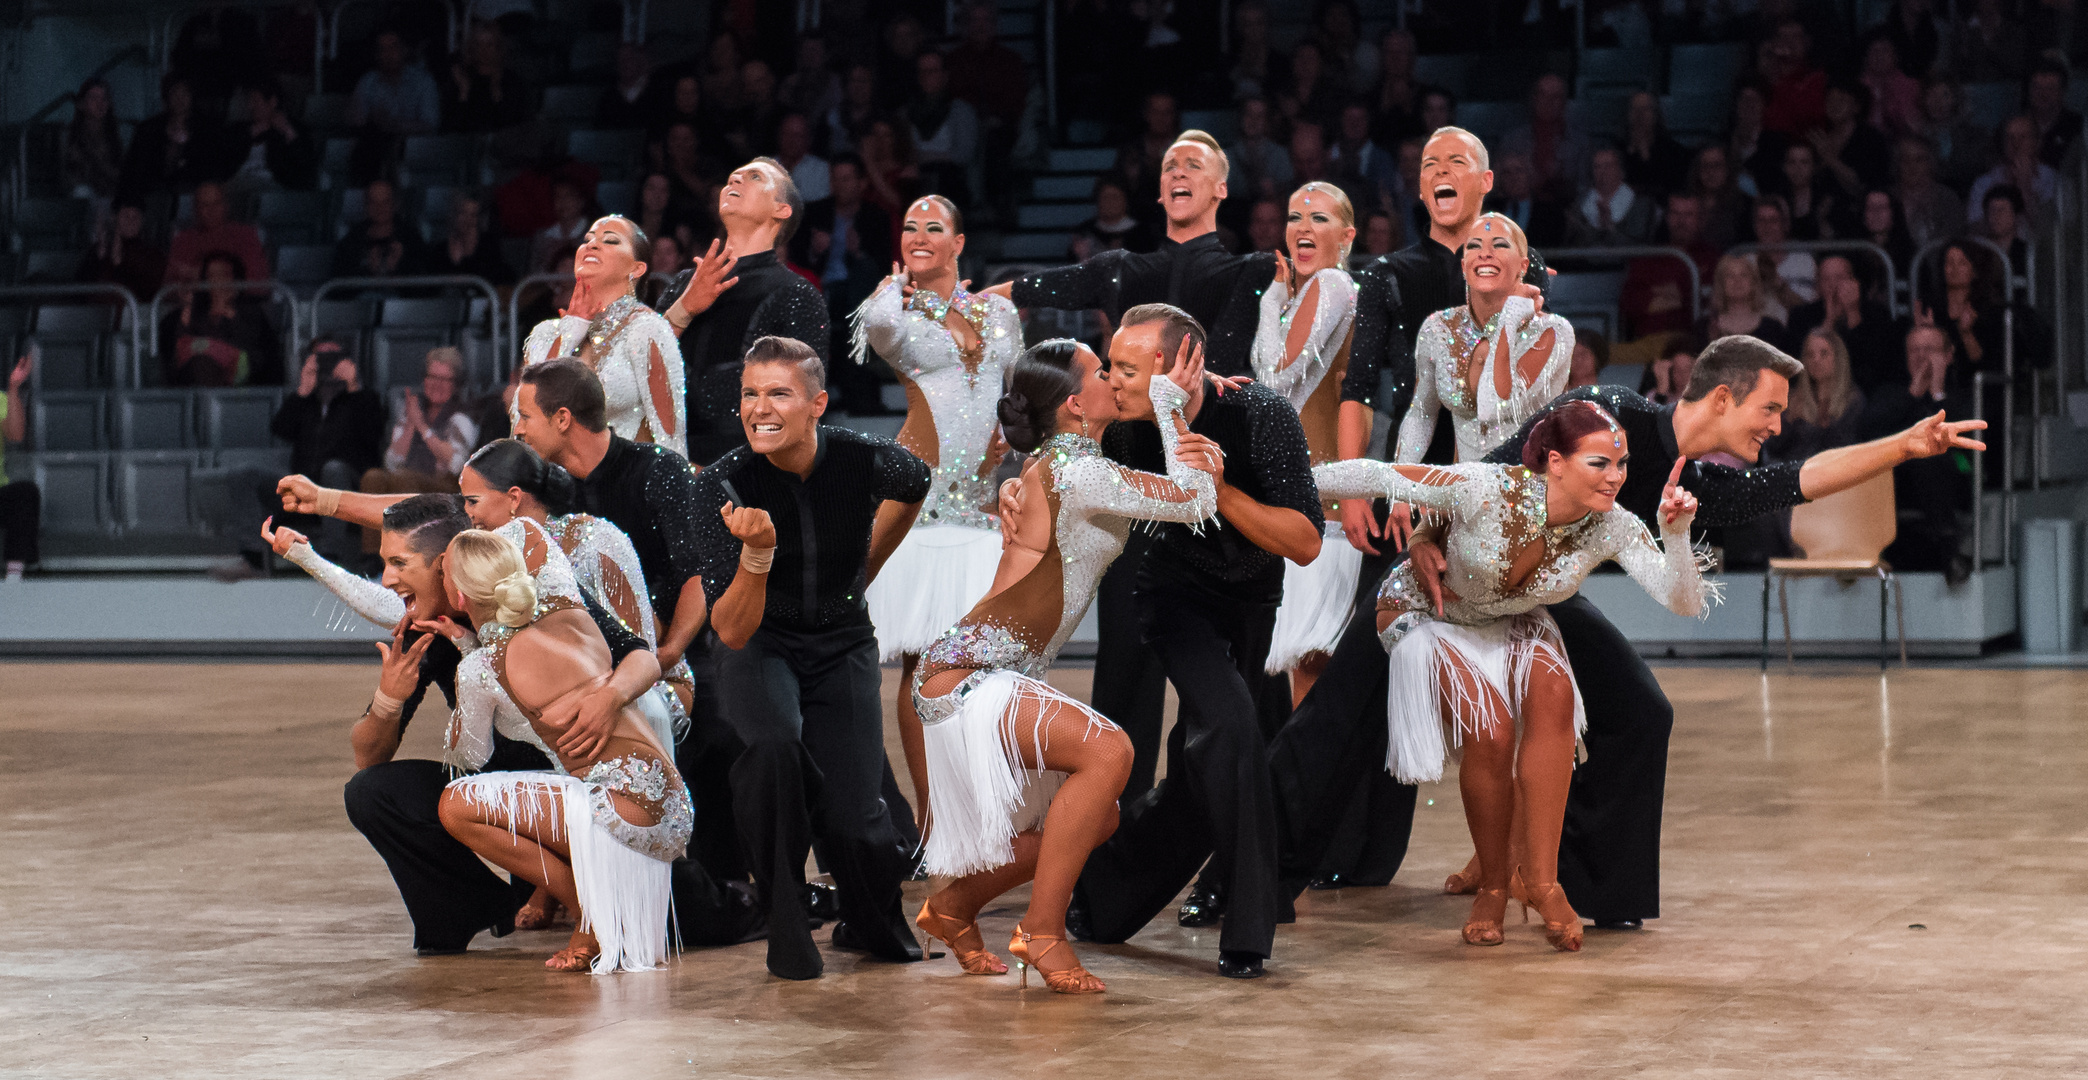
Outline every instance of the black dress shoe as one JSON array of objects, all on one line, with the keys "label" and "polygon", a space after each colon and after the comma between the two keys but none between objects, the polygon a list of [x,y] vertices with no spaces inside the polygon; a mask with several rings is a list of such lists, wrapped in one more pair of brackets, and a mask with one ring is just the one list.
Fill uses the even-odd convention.
[{"label": "black dress shoe", "polygon": [[839,919],[841,912],[838,890],[834,886],[818,882],[806,882],[803,888],[802,896],[804,908],[813,917],[822,920],[831,921]]},{"label": "black dress shoe", "polygon": [[1308,888],[1315,891],[1325,891],[1338,890],[1345,887],[1348,883],[1343,875],[1336,873],[1312,879],[1308,884]]},{"label": "black dress shoe", "polygon": [[837,921],[834,925],[830,943],[834,948],[865,953],[877,958],[894,962],[917,962],[926,958],[917,941],[909,934],[895,938],[897,954],[875,948],[860,937],[852,925],[844,921]]},{"label": "black dress shoe", "polygon": [[1064,921],[1068,937],[1075,941],[1090,942],[1094,940],[1088,912],[1076,893],[1066,911]]},{"label": "black dress shoe", "polygon": [[423,958],[458,955],[465,953],[467,950],[466,946],[422,946],[416,947],[416,955]]},{"label": "black dress shoe", "polygon": [[1643,920],[1635,919],[1625,919],[1623,920],[1597,921],[1593,924],[1595,928],[1607,930],[1638,930],[1643,928]]},{"label": "black dress shoe", "polygon": [[1222,896],[1216,892],[1200,888],[1194,890],[1178,910],[1178,925],[1185,928],[1200,928],[1217,924],[1222,918],[1224,905]]},{"label": "black dress shoe", "polygon": [[1219,974],[1223,977],[1234,979],[1256,979],[1264,976],[1264,958],[1250,953],[1240,952],[1221,952],[1218,966]]}]

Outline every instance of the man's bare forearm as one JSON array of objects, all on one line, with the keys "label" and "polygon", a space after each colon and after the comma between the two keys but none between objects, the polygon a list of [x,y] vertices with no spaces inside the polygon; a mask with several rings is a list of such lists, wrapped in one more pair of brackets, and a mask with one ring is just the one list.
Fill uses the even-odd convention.
[{"label": "man's bare forearm", "polygon": [[661,639],[657,650],[661,665],[670,667],[685,655],[689,646],[702,628],[708,614],[708,604],[701,577],[691,577],[680,590],[676,606],[674,619]]},{"label": "man's bare forearm", "polygon": [[1906,461],[1905,437],[1902,433],[1870,441],[1824,451],[1806,460],[1800,470],[1800,490],[1807,500],[1816,500],[1857,485]]},{"label": "man's bare forearm", "polygon": [[1218,513],[1255,545],[1300,565],[1310,564],[1319,554],[1322,537],[1307,515],[1296,510],[1266,506],[1230,485],[1220,484],[1217,493]]},{"label": "man's bare forearm", "polygon": [[759,628],[765,608],[767,572],[756,573],[742,566],[737,571],[733,580],[711,612],[712,625],[722,642],[735,650],[743,648]]},{"label": "man's bare forearm", "polygon": [[381,710],[375,702],[356,722],[351,731],[351,746],[356,767],[362,769],[389,762],[394,759],[402,739],[403,727],[400,715],[389,710]]}]

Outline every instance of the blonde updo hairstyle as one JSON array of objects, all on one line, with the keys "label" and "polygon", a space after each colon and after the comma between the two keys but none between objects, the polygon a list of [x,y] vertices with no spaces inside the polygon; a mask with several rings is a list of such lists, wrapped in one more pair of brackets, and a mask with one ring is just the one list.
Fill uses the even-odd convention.
[{"label": "blonde updo hairstyle", "polygon": [[457,589],[474,606],[493,609],[495,621],[506,627],[519,628],[530,624],[537,601],[535,582],[527,569],[522,551],[506,537],[482,530],[472,529],[460,533],[452,539],[447,549],[446,574]]},{"label": "blonde updo hairstyle", "polygon": [[[1344,228],[1351,229],[1356,228],[1355,212],[1351,199],[1341,188],[1323,181],[1310,181],[1299,188],[1292,195],[1308,192],[1330,197],[1336,209],[1336,216]],[[1339,266],[1345,269],[1353,244],[1353,238],[1342,246],[1339,253],[1340,259]]]}]

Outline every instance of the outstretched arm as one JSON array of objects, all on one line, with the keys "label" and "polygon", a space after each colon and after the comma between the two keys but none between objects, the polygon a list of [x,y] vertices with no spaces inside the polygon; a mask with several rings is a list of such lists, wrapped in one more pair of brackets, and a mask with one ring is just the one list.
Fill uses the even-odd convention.
[{"label": "outstretched arm", "polygon": [[277,491],[284,512],[331,517],[356,525],[371,528],[381,528],[384,509],[410,495],[374,495],[322,487],[303,475],[292,475],[278,480]]},{"label": "outstretched arm", "polygon": [[1941,409],[1902,432],[1871,441],[1825,451],[1806,460],[1800,469],[1799,485],[1805,500],[1816,500],[1857,485],[1904,462],[1939,455],[1951,449],[1985,450],[1986,444],[1971,433],[1987,428],[1986,420],[1947,421]]},{"label": "outstretched arm", "polygon": [[1678,484],[1685,463],[1678,459],[1670,474],[1657,515],[1663,536],[1657,547],[1643,522],[1627,511],[1613,510],[1608,516],[1612,535],[1607,538],[1613,549],[1613,556],[1633,579],[1666,608],[1682,616],[1703,616],[1718,598],[1717,586],[1703,576],[1704,569],[1690,543],[1690,528],[1697,506],[1696,500]]},{"label": "outstretched arm", "polygon": [[1325,463],[1312,469],[1322,496],[1335,499],[1366,499],[1383,498],[1414,504],[1439,513],[1449,513],[1454,507],[1459,483],[1467,478],[1456,469],[1435,466],[1391,463],[1362,459]]}]

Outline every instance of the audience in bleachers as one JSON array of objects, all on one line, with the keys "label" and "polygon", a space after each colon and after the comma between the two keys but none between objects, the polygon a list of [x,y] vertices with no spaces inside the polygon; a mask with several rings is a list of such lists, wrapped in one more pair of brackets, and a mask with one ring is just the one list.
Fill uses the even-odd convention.
[{"label": "audience in bleachers", "polygon": [[2083,135],[2083,114],[2066,107],[2065,96],[2069,75],[2067,65],[2048,59],[2038,61],[2026,84],[2024,108],[2038,134],[2038,158],[2050,167],[2058,168]]},{"label": "audience in bleachers", "polygon": [[162,379],[169,386],[217,387],[282,384],[281,329],[272,321],[266,300],[236,287],[249,277],[239,257],[223,250],[204,256],[201,280],[204,287],[177,293],[175,307],[160,320]]},{"label": "audience in bleachers", "polygon": [[248,88],[246,96],[249,118],[245,128],[227,133],[227,144],[234,161],[227,185],[234,193],[249,194],[270,190],[312,190],[318,185],[319,153],[308,133],[285,110],[281,86],[269,77]]},{"label": "audience in bleachers", "polygon": [[336,277],[403,277],[422,273],[427,263],[427,250],[415,224],[399,215],[397,187],[388,180],[377,179],[365,186],[363,193],[363,218],[348,229],[335,244],[333,272]]},{"label": "audience in bleachers", "polygon": [[198,182],[214,176],[220,140],[218,126],[196,113],[190,84],[186,76],[170,73],[161,79],[162,112],[138,124],[125,157],[118,189],[137,197],[171,194],[192,188]]},{"label": "audience in bleachers", "polygon": [[1992,167],[1972,183],[1968,196],[1968,213],[1976,223],[1984,212],[1986,192],[2003,184],[2014,187],[2023,205],[2018,216],[2018,234],[2027,237],[2033,225],[2052,212],[2057,199],[2059,179],[2057,172],[2039,157],[2039,143],[2035,121],[2026,114],[2008,118],[2001,131],[1999,158]]},{"label": "audience in bleachers", "polygon": [[1589,182],[1567,212],[1566,243],[1575,246],[1642,244],[1650,238],[1654,219],[1653,199],[1641,195],[1627,183],[1622,153],[1613,146],[1603,145],[1590,154]]},{"label": "audience in bleachers", "polygon": [[349,181],[360,186],[388,171],[397,161],[403,137],[434,133],[441,124],[440,95],[436,82],[422,64],[410,64],[404,36],[395,29],[380,30],[375,40],[375,67],[360,78],[350,97],[347,120],[359,133]]},{"label": "audience in bleachers", "polygon": [[[301,364],[295,392],[286,397],[271,420],[271,433],[291,446],[289,471],[314,478],[327,487],[358,491],[363,475],[382,463],[386,420],[384,403],[376,390],[365,385],[359,360],[338,340],[322,336],[311,343]],[[358,548],[344,534],[336,547],[328,518],[303,518],[291,515],[279,518],[311,538],[314,548],[351,554]],[[257,506],[264,513],[273,513],[273,483],[256,494]],[[242,542],[257,529],[245,529],[237,534]]]},{"label": "audience in bleachers", "polygon": [[497,241],[484,234],[484,207],[476,196],[465,194],[454,198],[445,236],[431,247],[426,265],[426,273],[442,275],[468,275],[480,277],[497,286],[511,284],[516,278],[515,270],[502,258]]},{"label": "audience in bleachers", "polygon": [[1864,392],[1853,383],[1847,349],[1838,334],[1823,326],[1806,333],[1796,355],[1806,367],[1805,375],[1792,385],[1781,433],[1764,444],[1764,456],[1771,461],[1800,460],[1829,449],[1850,445],[1862,440],[1862,419],[1865,409]]},{"label": "audience in bleachers", "polygon": [[1777,299],[1765,293],[1755,260],[1740,254],[1728,254],[1719,259],[1713,274],[1708,311],[1698,336],[1707,341],[1735,334],[1744,334],[1759,338],[1788,351],[1791,345],[1786,339],[1787,312]]},{"label": "audience in bleachers", "polygon": [[169,257],[146,236],[146,217],[142,206],[135,200],[120,201],[113,214],[103,220],[97,228],[94,245],[84,254],[76,275],[77,280],[84,283],[103,283],[120,285],[143,303],[158,293],[167,275]]},{"label": "audience in bleachers", "polygon": [[552,222],[531,239],[527,272],[532,274],[570,271],[574,254],[599,209],[578,180],[562,176],[551,183]]},{"label": "audience in bleachers", "polygon": [[[1971,470],[1957,452],[1902,464],[1894,469],[1898,524],[1898,536],[1883,556],[1897,571],[1942,571],[1952,583],[1964,580],[1972,569],[1964,550],[1964,513],[1970,509]],[[1903,339],[1904,378],[1884,381],[1866,390],[1867,402],[1862,423],[1864,439],[1885,436],[1942,409],[1952,416],[1973,415],[1966,381],[1959,377],[1951,338],[1940,327],[1923,321],[1906,332]]]},{"label": "audience in bleachers", "polygon": [[1106,175],[1095,181],[1093,216],[1075,228],[1068,254],[1073,261],[1082,261],[1099,251],[1120,249],[1140,253],[1156,251],[1158,238],[1149,227],[1130,213],[1130,195],[1121,179]]},{"label": "audience in bleachers", "polygon": [[1938,164],[1935,147],[1919,135],[1902,135],[1895,143],[1895,185],[1891,190],[1899,203],[1910,239],[1918,247],[1962,231],[1967,221],[1964,199],[1936,176]]},{"label": "audience in bleachers", "polygon": [[[358,488],[362,493],[382,495],[458,491],[458,477],[470,455],[481,443],[479,425],[463,393],[464,365],[460,351],[446,345],[427,352],[420,390],[406,389],[395,395],[394,418],[383,453],[381,466],[362,472]],[[364,529],[363,549],[367,554],[376,552],[379,530]]]},{"label": "audience in bleachers", "polygon": [[484,134],[500,131],[527,121],[534,111],[534,88],[506,63],[506,41],[497,26],[484,22],[474,25],[466,36],[464,54],[451,66],[449,82],[444,88],[442,124],[445,131],[467,134]]},{"label": "audience in bleachers", "polygon": [[33,481],[11,479],[6,472],[5,451],[7,445],[25,441],[27,412],[23,399],[24,391],[32,374],[33,358],[24,355],[11,367],[4,394],[0,394],[0,558],[5,561],[4,573],[6,582],[20,581],[26,567],[39,559],[41,496]]},{"label": "audience in bleachers", "polygon": [[1791,310],[1787,331],[1798,338],[1822,326],[1838,333],[1849,355],[1851,376],[1866,394],[1903,379],[1902,334],[1888,308],[1868,295],[1855,264],[1847,255],[1829,254],[1819,261],[1817,282],[1820,299]]},{"label": "audience in bleachers", "polygon": [[97,76],[86,80],[76,93],[73,117],[65,129],[61,145],[61,183],[73,198],[95,200],[98,206],[105,207],[116,196],[124,161],[124,146],[117,121],[111,113],[112,103],[109,84]]},{"label": "audience in bleachers", "polygon": [[175,233],[168,254],[167,280],[171,282],[189,282],[201,280],[204,258],[215,253],[227,253],[237,258],[247,277],[256,280],[269,279],[271,263],[257,228],[232,218],[229,196],[221,183],[205,182],[195,185],[192,202],[192,217],[189,224]]}]

